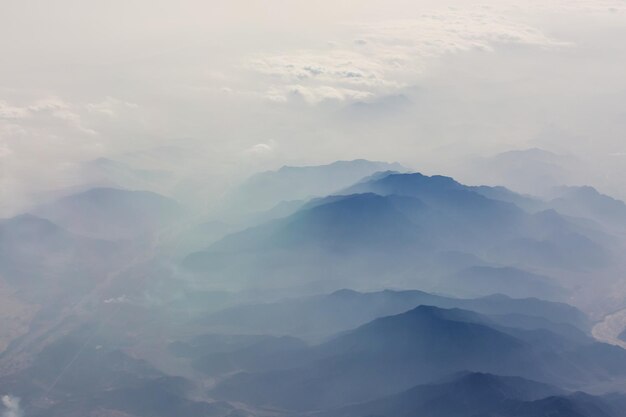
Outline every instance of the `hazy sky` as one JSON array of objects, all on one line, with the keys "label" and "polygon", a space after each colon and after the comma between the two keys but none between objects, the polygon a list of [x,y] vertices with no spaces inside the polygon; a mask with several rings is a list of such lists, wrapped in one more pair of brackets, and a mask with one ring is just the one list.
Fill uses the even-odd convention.
[{"label": "hazy sky", "polygon": [[450,1],[285,1],[107,0],[0,0],[0,183],[3,199],[0,212],[8,213],[27,201],[32,192],[80,183],[75,170],[83,161],[161,146],[175,146],[187,150],[188,159],[169,161],[182,177],[193,177],[218,191],[225,178],[238,178],[252,171],[288,164],[329,162],[338,159],[365,158],[400,162],[418,170],[464,175],[458,167],[461,160],[511,149],[538,147],[580,158],[588,182],[616,195],[626,196],[624,177],[626,173],[626,76],[626,0],[490,2]]}]

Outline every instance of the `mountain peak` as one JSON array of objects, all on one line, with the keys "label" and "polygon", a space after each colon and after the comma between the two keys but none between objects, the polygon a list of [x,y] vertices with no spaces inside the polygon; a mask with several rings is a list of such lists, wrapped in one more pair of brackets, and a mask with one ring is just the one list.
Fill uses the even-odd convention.
[{"label": "mountain peak", "polygon": [[47,219],[39,217],[30,213],[24,213],[11,218],[0,220],[0,225],[11,230],[19,230],[24,232],[28,231],[31,233],[44,233],[62,230],[59,226]]},{"label": "mountain peak", "polygon": [[418,196],[424,193],[435,193],[444,192],[452,190],[456,191],[469,189],[450,177],[438,175],[429,176],[419,173],[403,173],[391,172],[387,175],[384,173],[373,175],[369,180],[365,179],[343,191],[344,194],[353,193],[357,193],[372,192],[383,195],[387,195],[394,194],[399,195]]},{"label": "mountain peak", "polygon": [[343,288],[345,289],[340,289],[330,294],[330,296],[334,297],[345,298],[352,298],[360,295],[362,294],[354,290]]}]

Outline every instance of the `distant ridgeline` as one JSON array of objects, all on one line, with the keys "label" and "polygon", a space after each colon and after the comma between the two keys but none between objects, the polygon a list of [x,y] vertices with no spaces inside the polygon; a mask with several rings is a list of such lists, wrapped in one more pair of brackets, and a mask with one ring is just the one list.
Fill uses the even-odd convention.
[{"label": "distant ridgeline", "polygon": [[193,213],[183,203],[151,191],[132,190],[130,184],[157,183],[159,175],[108,160],[96,163],[99,176],[112,172],[119,187],[87,188],[41,204],[16,217],[0,221],[0,318],[11,325],[0,328],[0,394],[20,399],[18,412],[29,417],[292,417],[626,417],[626,351],[618,345],[626,341],[624,326],[596,327],[596,319],[625,307],[617,295],[626,271],[623,258],[626,205],[589,187],[558,187],[541,196],[526,195],[498,186],[468,186],[448,177],[409,173],[401,165],[358,160],[311,167],[289,167],[255,175],[227,195],[212,215]]}]

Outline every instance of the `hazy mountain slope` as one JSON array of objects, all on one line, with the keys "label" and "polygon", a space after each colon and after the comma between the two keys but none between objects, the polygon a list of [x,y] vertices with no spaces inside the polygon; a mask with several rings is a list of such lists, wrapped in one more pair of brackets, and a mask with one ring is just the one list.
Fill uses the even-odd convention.
[{"label": "hazy mountain slope", "polygon": [[[317,347],[312,354],[323,356],[304,368],[253,374],[239,374],[227,380],[216,388],[217,394],[233,400],[242,400],[261,405],[273,405],[296,409],[323,408],[361,401],[398,392],[420,382],[425,382],[459,370],[470,369],[494,370],[510,363],[519,363],[524,351],[524,344],[515,338],[482,325],[465,321],[465,312],[445,311],[429,307],[420,307],[400,315],[378,319]],[[468,320],[474,320],[473,314],[468,312]]]},{"label": "hazy mountain slope", "polygon": [[183,378],[166,376],[144,361],[134,358],[115,347],[115,341],[106,340],[87,325],[49,345],[38,354],[30,366],[16,373],[1,377],[0,384],[5,391],[21,398],[26,415],[39,416],[79,417],[98,412],[112,414],[116,412],[138,417],[167,417],[175,415],[214,416],[226,416],[235,408],[225,403],[208,403],[191,400],[187,398],[194,388],[191,382]]},{"label": "hazy mountain slope", "polygon": [[[389,198],[370,194],[362,194],[324,199],[299,211],[291,216],[231,235],[212,245],[205,251],[192,254],[184,259],[183,264],[187,269],[214,280],[222,280],[228,276],[228,284],[251,285],[309,286],[317,292],[355,285],[359,288],[368,288],[376,274],[379,286],[388,286],[383,279],[388,276],[394,279],[412,273],[407,267],[407,259],[413,262],[422,257],[428,258],[426,249],[435,244],[435,237],[422,230],[396,207]],[[420,204],[416,200],[415,209]]]},{"label": "hazy mountain slope", "polygon": [[430,294],[420,291],[394,291],[388,290],[370,293],[361,293],[349,290],[341,290],[330,294],[282,300],[272,303],[243,305],[216,312],[202,319],[201,323],[209,327],[239,333],[265,333],[278,335],[287,334],[315,340],[359,326],[380,317],[402,313],[421,305],[429,305],[444,308],[463,308],[490,315],[509,316],[509,320],[522,321],[521,317],[516,320],[513,316],[523,316],[530,322],[531,318],[536,318],[533,326],[550,328],[558,332],[579,335],[582,331],[577,329],[587,329],[587,320],[582,312],[565,304],[547,302],[536,299],[514,299],[504,296],[492,296],[475,299],[458,299]]},{"label": "hazy mountain slope", "polygon": [[[474,241],[484,239],[493,245],[503,238],[515,239],[524,238],[545,241],[558,244],[564,235],[581,236],[581,238],[590,238],[596,243],[615,243],[610,236],[588,225],[581,225],[553,210],[543,210],[526,212],[513,202],[525,197],[493,188],[491,193],[485,193],[485,187],[469,187],[461,184],[449,177],[437,176],[428,177],[418,173],[411,174],[391,174],[357,184],[347,189],[345,193],[362,192],[372,192],[380,195],[393,196],[405,196],[417,198],[428,206],[437,211],[439,216],[445,213],[444,219],[454,225],[457,238],[462,238],[464,229],[473,232],[469,235]],[[412,217],[415,221],[419,221],[420,217]],[[499,197],[504,193],[506,198]]]},{"label": "hazy mountain slope", "polygon": [[[558,388],[517,377],[505,377],[482,373],[465,373],[453,377],[446,381],[435,384],[417,386],[405,392],[389,397],[316,414],[320,417],[364,417],[368,416],[393,417],[411,417],[415,416],[438,417],[448,417],[514,415],[515,410],[522,407],[523,403],[537,400],[552,396],[563,396],[564,392]],[[558,408],[560,415],[565,416],[564,412],[572,410],[569,401]]]},{"label": "hazy mountain slope", "polygon": [[[266,285],[301,288],[319,292],[345,287],[364,289],[398,286],[437,289],[439,276],[446,276],[477,264],[464,265],[456,270],[449,270],[451,263],[440,255],[444,253],[463,253],[496,266],[506,265],[558,271],[559,277],[567,278],[567,271],[601,268],[611,264],[614,256],[608,246],[612,241],[601,232],[581,226],[551,210],[530,214],[511,203],[490,199],[447,177],[427,177],[420,174],[385,174],[356,184],[344,192],[363,192],[312,200],[293,215],[230,235],[210,246],[207,250],[191,254],[182,261],[185,268],[214,282],[226,282],[230,285]],[[554,281],[509,269],[514,277],[501,274],[516,286],[502,284],[498,288],[513,296],[534,296],[544,292],[551,297],[558,297],[560,290]],[[493,284],[494,274],[488,272],[474,286]],[[472,283],[460,281],[458,285],[468,285],[466,294],[472,294]]]},{"label": "hazy mountain slope", "polygon": [[228,399],[249,402],[256,405],[275,406],[296,409],[315,409],[338,406],[396,393],[416,384],[430,382],[451,373],[466,370],[518,376],[574,388],[589,383],[605,382],[626,377],[626,366],[616,365],[626,363],[626,351],[617,347],[595,343],[588,339],[576,341],[545,329],[529,330],[514,328],[496,323],[490,318],[470,311],[455,309],[448,310],[427,306],[421,306],[405,313],[378,319],[345,333],[306,352],[301,352],[300,360],[294,368],[255,373],[241,373],[227,379],[216,387],[215,393]]},{"label": "hazy mountain slope", "polygon": [[227,206],[232,210],[246,212],[266,210],[271,208],[282,201],[301,200],[331,194],[356,182],[363,178],[379,171],[405,171],[401,164],[362,160],[354,160],[352,161],[339,161],[326,165],[297,167],[285,166],[276,171],[270,171],[257,174],[251,177],[242,184],[227,197]]},{"label": "hazy mountain slope", "polygon": [[238,371],[261,371],[291,367],[300,359],[300,353],[307,349],[307,345],[300,340],[293,337],[284,336],[252,335],[238,335],[209,334],[196,337],[187,342],[178,341],[170,345],[171,351],[180,358],[189,358],[192,368],[208,375],[215,376],[227,374]]},{"label": "hazy mountain slope", "polygon": [[529,212],[541,211],[548,207],[544,201],[537,197],[529,195],[516,193],[502,186],[487,186],[484,185],[480,186],[470,186],[469,189],[490,199],[512,203]]},{"label": "hazy mountain slope", "polygon": [[383,277],[404,266],[396,260],[412,256],[426,243],[418,227],[399,211],[386,198],[370,194],[350,196],[302,210],[291,216],[228,236],[211,246],[205,251],[192,254],[184,259],[183,264],[187,269],[230,286],[238,285],[242,288],[269,286],[313,286],[317,281],[322,282],[320,290],[326,285],[333,289],[338,285],[345,286],[353,284],[361,277],[364,281],[374,274]]},{"label": "hazy mountain slope", "polygon": [[116,388],[105,390],[91,397],[81,398],[74,401],[65,401],[45,410],[32,415],[36,417],[82,417],[86,416],[127,417],[160,417],[183,416],[214,417],[253,416],[243,411],[238,411],[230,404],[218,401],[200,401],[188,399],[180,393],[179,380],[175,378],[162,378],[142,383],[136,386],[125,388]]},{"label": "hazy mountain slope", "polygon": [[123,261],[122,248],[109,242],[88,238],[71,233],[50,221],[30,215],[22,215],[10,219],[0,220],[0,277],[8,284],[19,290],[18,296],[35,301],[50,300],[62,295],[68,297],[89,289],[113,267],[111,260]]},{"label": "hazy mountain slope", "polygon": [[427,417],[473,417],[477,416],[490,417],[537,417],[541,416],[560,417],[621,417],[625,414],[614,404],[616,400],[606,397],[595,397],[582,393],[568,394],[555,387],[516,377],[506,377],[480,373],[466,373],[442,383],[417,386],[401,394],[316,414],[315,417],[412,417],[417,415]]},{"label": "hazy mountain slope", "polygon": [[547,191],[552,187],[567,184],[580,178],[579,161],[574,157],[558,154],[539,148],[531,148],[503,152],[489,157],[476,158],[468,161],[465,167],[461,167],[463,177],[476,184],[502,184],[516,191],[538,195]]},{"label": "hazy mountain slope", "polygon": [[564,299],[564,290],[555,281],[546,276],[535,274],[514,267],[498,267],[474,266],[456,272],[440,280],[437,289],[442,292],[465,297],[475,297],[498,293],[520,297],[538,297],[546,299]]},{"label": "hazy mountain slope", "polygon": [[568,187],[557,187],[551,191],[552,198],[548,204],[560,212],[571,216],[588,218],[599,222],[609,227],[614,227],[619,228],[622,232],[626,227],[626,204],[622,201],[600,193],[595,188],[587,186],[577,187],[572,186]]},{"label": "hazy mountain slope", "polygon": [[51,220],[75,233],[87,236],[106,239],[127,239],[157,230],[172,223],[181,215],[181,208],[175,201],[151,192],[143,191],[133,191],[111,188],[95,188],[87,191],[65,197],[55,202],[36,208],[35,213],[40,216]]},{"label": "hazy mountain slope", "polygon": [[173,173],[169,171],[161,169],[153,169],[139,168],[135,167],[131,164],[115,159],[101,157],[85,163],[82,168],[84,176],[94,181],[108,181],[112,186],[124,188],[129,187],[136,189],[155,189],[162,188],[162,184],[171,182],[173,177]]}]

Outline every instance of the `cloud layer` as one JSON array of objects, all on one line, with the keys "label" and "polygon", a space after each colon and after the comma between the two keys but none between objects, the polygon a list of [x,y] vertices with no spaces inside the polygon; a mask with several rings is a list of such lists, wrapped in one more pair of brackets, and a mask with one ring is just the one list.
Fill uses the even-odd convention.
[{"label": "cloud layer", "polygon": [[43,4],[35,12],[26,3],[12,2],[0,17],[0,44],[5,58],[0,69],[0,181],[2,192],[0,218],[28,207],[43,191],[79,185],[81,165],[100,157],[128,160],[128,155],[156,148],[186,152],[184,163],[172,156],[138,158],[142,169],[175,170],[175,181],[190,190],[193,184],[206,184],[202,201],[218,198],[223,188],[256,170],[274,168],[284,164],[307,164],[359,158],[396,160],[421,171],[454,173],[462,158],[533,146],[578,155],[590,167],[589,182],[615,195],[625,188],[622,181],[624,116],[620,108],[626,97],[623,69],[626,64],[626,47],[616,40],[626,37],[626,5],[620,0],[537,2],[487,1],[481,7],[464,1],[346,0],[328,2],[235,0],[219,7],[198,0],[112,1],[89,7],[67,0]]},{"label": "cloud layer", "polygon": [[248,68],[265,76],[268,84],[267,99],[284,102],[300,97],[310,104],[317,104],[325,100],[339,100],[358,101],[382,95],[393,94],[416,83],[427,65],[433,60],[444,55],[475,50],[493,52],[500,46],[513,45],[525,45],[548,48],[568,46],[567,42],[548,37],[537,28],[511,20],[485,7],[471,10],[449,9],[424,13],[415,19],[365,23],[344,24],[345,29],[352,38],[341,42],[329,42],[326,48],[319,50],[301,50],[289,53],[261,55],[256,56],[249,61]]}]

